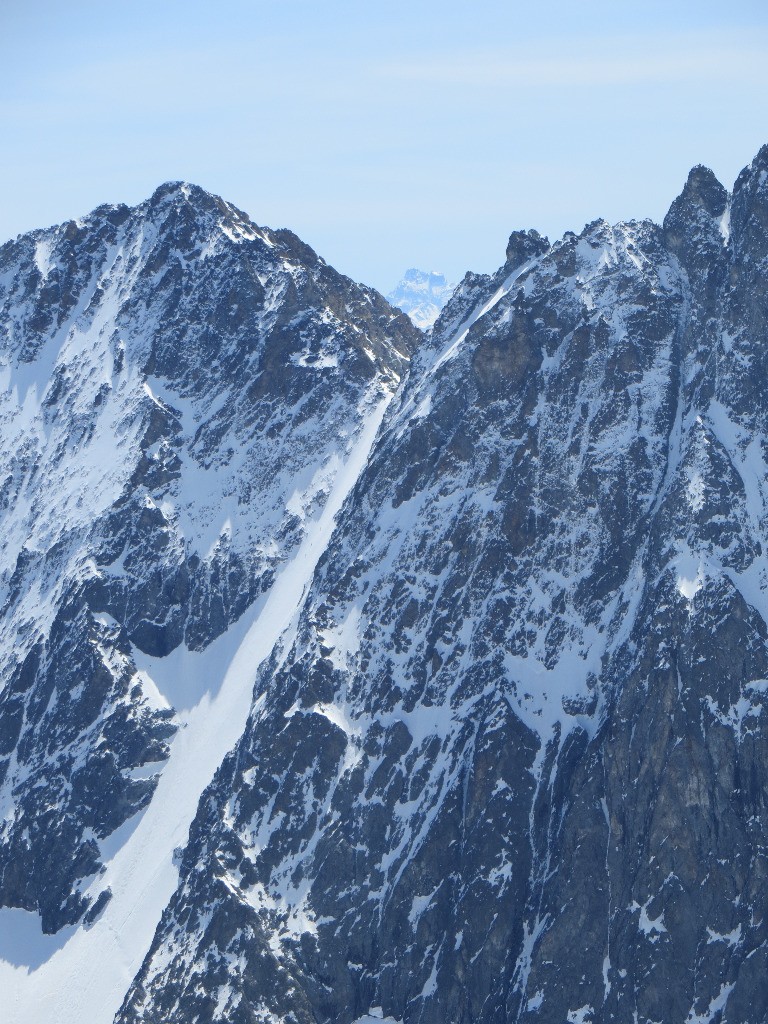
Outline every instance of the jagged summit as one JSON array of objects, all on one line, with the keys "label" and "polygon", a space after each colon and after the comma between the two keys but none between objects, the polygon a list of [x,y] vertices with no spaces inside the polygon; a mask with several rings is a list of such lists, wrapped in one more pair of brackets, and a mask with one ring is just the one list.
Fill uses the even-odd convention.
[{"label": "jagged summit", "polygon": [[700,269],[705,266],[714,267],[718,262],[714,252],[728,242],[730,230],[730,195],[709,168],[699,165],[692,169],[681,193],[673,202],[663,222],[663,230],[666,243],[688,268],[695,263]]},{"label": "jagged summit", "polygon": [[711,215],[717,215],[718,207],[722,213],[722,202],[723,196],[727,196],[727,191],[710,168],[703,165],[697,165],[691,169],[682,194],[697,199],[707,208]]},{"label": "jagged summit", "polygon": [[211,200],[215,202],[223,202],[220,197],[214,195],[196,184],[180,180],[170,180],[160,184],[147,202],[155,206],[166,199],[178,202],[187,201],[206,203]]},{"label": "jagged summit", "polygon": [[153,210],[163,206],[181,207],[190,205],[199,215],[215,211],[250,223],[250,217],[220,196],[192,182],[177,180],[162,182],[145,201],[138,203],[136,209]]},{"label": "jagged summit", "polygon": [[510,236],[506,250],[506,261],[509,266],[517,267],[526,261],[542,254],[550,248],[549,240],[533,228],[526,231],[514,231]]},{"label": "jagged summit", "polygon": [[216,227],[228,234],[232,241],[242,241],[261,238],[268,243],[273,242],[273,232],[254,223],[247,214],[217,195],[193,183],[178,181],[170,181],[162,184],[154,191],[151,197],[136,207],[138,216],[145,216],[167,230],[171,230],[172,226],[179,223],[195,224],[198,233],[208,232]]}]

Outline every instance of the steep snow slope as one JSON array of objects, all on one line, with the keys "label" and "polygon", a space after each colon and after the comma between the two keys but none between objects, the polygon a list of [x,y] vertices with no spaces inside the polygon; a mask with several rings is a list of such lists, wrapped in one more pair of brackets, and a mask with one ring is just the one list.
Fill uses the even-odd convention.
[{"label": "steep snow slope", "polygon": [[405,1022],[600,1021],[761,1022],[768,1012],[764,987],[768,746],[761,722],[766,693],[766,387],[768,146],[739,178],[731,198],[707,170],[696,168],[662,226],[597,222],[551,246],[534,233],[515,233],[498,274],[465,279],[417,356],[315,575],[292,645],[263,664],[247,728],[202,801],[181,864],[181,880],[117,1021],[352,1022],[376,1011]]}]

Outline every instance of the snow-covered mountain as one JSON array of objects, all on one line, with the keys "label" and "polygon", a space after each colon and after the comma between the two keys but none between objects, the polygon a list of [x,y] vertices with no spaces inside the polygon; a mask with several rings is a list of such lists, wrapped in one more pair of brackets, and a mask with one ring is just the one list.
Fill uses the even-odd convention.
[{"label": "snow-covered mountain", "polygon": [[766,907],[768,631],[768,275],[768,146],[726,191],[706,168],[696,167],[663,222],[595,223],[552,244],[534,232],[514,232],[497,274],[466,276],[426,337],[376,294],[339,277],[291,234],[259,228],[232,207],[190,186],[165,186],[138,209],[103,208],[81,223],[23,237],[0,250],[5,369],[3,681],[0,715],[4,821],[1,843],[0,980],[9,1022],[144,1022],[491,1024],[506,1022],[760,1024],[768,1018]]},{"label": "snow-covered mountain", "polygon": [[411,267],[405,274],[394,290],[387,295],[388,302],[406,313],[418,328],[426,330],[432,326],[455,290],[455,284],[448,283],[444,275],[437,272],[427,272]]},{"label": "snow-covered mountain", "polygon": [[[123,951],[141,960],[176,878],[172,849],[183,839],[201,792],[245,725],[256,666],[290,623],[326,536],[419,336],[410,323],[376,294],[339,276],[293,235],[257,227],[233,207],[193,186],[169,184],[136,209],[104,206],[82,221],[22,237],[0,249],[2,328],[3,529],[0,547],[2,626],[0,899],[5,906],[3,951],[14,961],[13,928],[31,928],[23,912],[39,914],[42,931],[69,938],[56,958],[41,965],[35,999],[45,992],[45,973],[73,969],[87,989],[76,948],[89,949],[97,990],[90,1005],[71,995],[71,1019],[82,1020],[86,1005],[117,1010],[125,988]],[[226,669],[239,643],[241,668],[233,685],[226,684]],[[135,954],[126,933],[128,917],[141,932]],[[103,932],[119,936],[118,947],[110,952]],[[152,888],[138,913],[135,893]],[[103,912],[104,927],[87,928]]]}]

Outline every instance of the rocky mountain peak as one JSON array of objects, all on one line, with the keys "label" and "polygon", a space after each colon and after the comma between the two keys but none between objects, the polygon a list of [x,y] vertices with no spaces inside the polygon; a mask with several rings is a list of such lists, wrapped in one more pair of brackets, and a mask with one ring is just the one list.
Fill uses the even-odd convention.
[{"label": "rocky mountain peak", "polygon": [[177,180],[169,180],[159,185],[154,191],[148,201],[149,206],[157,206],[167,201],[179,205],[187,201],[204,205],[210,200],[215,198],[203,188],[193,183]]},{"label": "rocky mountain peak", "polygon": [[728,192],[719,181],[712,170],[703,165],[696,165],[690,172],[685,185],[681,194],[675,202],[684,204],[689,208],[695,205],[702,207],[710,217],[720,217],[724,212],[728,197]]},{"label": "rocky mountain peak", "polygon": [[550,248],[549,240],[534,229],[513,231],[510,235],[506,250],[506,261],[509,266],[515,267],[546,252]]},{"label": "rocky mountain peak", "polygon": [[681,193],[673,202],[663,222],[664,243],[679,258],[690,274],[694,289],[702,288],[711,292],[722,277],[725,257],[723,250],[730,237],[730,198],[728,192],[709,168],[699,165],[692,169]]},{"label": "rocky mountain peak", "polygon": [[154,213],[159,210],[172,208],[179,209],[188,207],[200,218],[212,211],[224,215],[236,215],[245,221],[249,220],[248,216],[218,196],[193,183],[182,181],[168,181],[157,187],[149,198],[138,206]]}]

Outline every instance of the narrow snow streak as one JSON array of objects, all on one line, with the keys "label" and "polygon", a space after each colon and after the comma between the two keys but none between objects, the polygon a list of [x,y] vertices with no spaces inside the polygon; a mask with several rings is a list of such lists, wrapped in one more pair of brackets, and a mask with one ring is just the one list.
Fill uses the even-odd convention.
[{"label": "narrow snow streak", "polygon": [[520,277],[532,267],[534,261],[528,261],[515,269],[504,281],[494,294],[482,305],[475,308],[468,318],[463,322],[452,336],[443,351],[429,369],[427,375],[432,376],[443,365],[455,357],[474,324],[498,304],[501,299],[507,295]]},{"label": "narrow snow streak", "polygon": [[111,1024],[146,954],[163,910],[178,884],[178,872],[173,863],[173,849],[185,843],[201,795],[229,750],[235,745],[246,725],[258,668],[285,634],[295,627],[317,562],[328,545],[338,511],[364,468],[391,395],[386,395],[369,413],[356,442],[336,476],[324,510],[309,530],[297,553],[278,576],[262,608],[234,656],[215,698],[204,697],[192,711],[172,743],[171,754],[152,800],[134,832],[107,867],[98,887],[110,886],[113,896],[100,919],[91,929],[80,928],[35,971],[0,961],[0,990],[3,994],[3,1024],[83,1024]]}]

